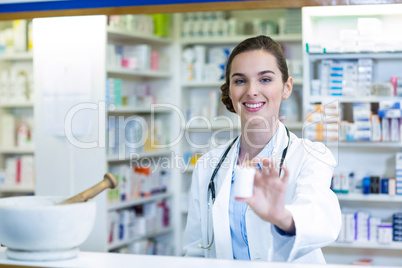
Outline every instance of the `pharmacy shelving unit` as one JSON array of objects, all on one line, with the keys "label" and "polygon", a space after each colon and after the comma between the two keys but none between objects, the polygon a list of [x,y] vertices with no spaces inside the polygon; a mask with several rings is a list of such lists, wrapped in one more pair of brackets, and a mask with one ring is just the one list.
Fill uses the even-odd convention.
[{"label": "pharmacy shelving unit", "polygon": [[[171,222],[169,227],[154,232],[141,237],[135,237],[125,241],[118,241],[108,245],[108,250],[114,250],[127,245],[140,239],[149,238],[161,238],[173,246],[176,254],[180,250],[177,242],[177,231],[179,227],[176,223],[177,213],[178,209],[176,209],[177,204],[175,192],[175,180],[173,179],[170,184],[168,193],[162,193],[149,197],[141,198],[138,200],[132,200],[119,204],[110,204],[108,208],[109,211],[117,210],[142,205],[146,203],[156,202],[164,200],[171,200],[170,204],[174,207],[171,211]],[[172,101],[174,98],[174,92],[172,92],[174,87],[174,77],[171,71],[174,67],[169,67],[169,71],[155,71],[151,70],[147,71],[137,71],[121,68],[113,68],[107,68],[107,74],[108,78],[120,78],[127,82],[141,82],[145,81],[149,82],[156,81],[156,87],[162,87],[158,91],[157,95],[169,95],[169,99],[160,100],[159,97],[157,103],[166,103],[176,105]],[[138,33],[134,33],[118,29],[108,28],[108,42],[125,45],[132,44],[148,44],[161,50],[165,50],[165,53],[172,55],[173,47],[173,41],[170,39]],[[149,108],[144,108],[140,106],[129,106],[117,107],[112,111],[108,111],[109,116],[126,116],[163,116],[163,120],[166,121],[165,128],[162,134],[170,136],[173,131],[171,126],[173,125],[172,112],[172,108],[160,107],[153,110]],[[139,153],[135,153],[137,160],[144,159],[154,159],[164,157],[170,158],[174,152],[174,148],[170,147],[153,151],[147,151]],[[121,159],[121,157],[116,155],[107,157],[109,166],[125,162],[130,165],[132,159]],[[177,171],[171,170],[172,178]],[[174,64],[172,57],[170,62]]]},{"label": "pharmacy shelving unit", "polygon": [[[198,79],[194,72],[194,80],[187,80],[184,63],[181,68],[183,74],[180,78],[181,98],[181,108],[186,116],[186,124],[183,128],[186,137],[181,144],[181,153],[184,157],[185,161],[192,155],[196,154],[201,154],[219,145],[224,145],[230,139],[238,135],[240,131],[240,124],[238,116],[227,111],[220,99],[220,86],[224,83],[223,80],[215,80],[209,81],[204,78]],[[213,36],[201,37],[183,37],[181,31],[184,25],[184,16],[177,14],[175,22],[175,26],[178,30],[177,36],[180,54],[180,56],[187,47],[202,46],[206,48],[206,58],[208,58],[208,49],[218,47],[226,48],[230,50],[242,41],[254,35]],[[285,56],[289,59],[296,60],[302,63],[302,49],[301,44],[302,38],[301,34],[278,34],[270,36],[285,48]],[[228,18],[235,19],[243,22],[250,23],[250,17],[257,18],[261,21],[277,21],[279,17],[284,16],[285,10],[261,10],[257,11],[233,11],[228,13]],[[188,191],[190,187],[192,174],[194,167],[189,162],[182,169],[180,191],[181,189],[181,231],[186,226],[188,199]],[[300,133],[302,128],[301,117],[295,122],[284,123],[290,130]],[[301,96],[301,88],[303,84],[302,77],[295,77],[294,82],[294,88],[295,96]],[[205,111],[210,108],[214,101],[216,111]],[[192,120],[199,116],[204,119]],[[214,99],[211,102],[211,91]],[[298,99],[300,110],[302,105]],[[197,148],[197,145],[206,145],[202,146]],[[180,240],[183,240],[183,232]],[[197,111],[193,108],[200,109]]]},{"label": "pharmacy shelving unit", "polygon": [[[373,74],[372,83],[389,82],[391,76],[402,76],[399,67],[402,62],[402,54],[397,51],[382,51],[346,52],[341,49],[335,51],[336,44],[340,44],[340,30],[356,30],[358,18],[376,18],[381,20],[383,24],[384,34],[388,34],[395,26],[402,23],[401,17],[402,11],[401,6],[393,5],[373,6],[323,7],[313,7],[303,8],[303,43],[311,48],[312,44],[324,47],[331,45],[331,52],[322,50],[303,54],[303,104],[305,116],[310,104],[338,102],[343,112],[342,120],[354,121],[351,114],[353,103],[371,103],[372,106],[383,100],[401,101],[401,97],[363,96],[330,96],[312,95],[311,80],[320,78],[320,67],[323,60],[357,61],[359,59],[373,59]],[[395,153],[402,150],[402,142],[330,141],[324,141],[337,160],[337,165],[334,170],[336,174],[353,172],[359,184],[364,176],[395,177]],[[322,249],[328,263],[350,264],[360,259],[372,259],[372,265],[400,265],[400,251],[402,247],[402,243],[395,242],[388,244],[353,242],[355,243],[344,243],[336,242]],[[343,213],[354,213],[358,211],[367,212],[371,215],[380,218],[384,222],[392,222],[392,214],[400,211],[402,199],[398,196],[391,196],[378,194],[366,195],[355,193],[338,195]]]},{"label": "pharmacy shelving unit", "polygon": [[[170,192],[166,193],[163,193],[151,196],[152,197],[146,197],[138,199],[131,200],[123,202],[109,204],[108,211],[112,211],[132,208],[133,207],[142,205],[148,203],[161,201],[167,199],[171,199],[174,195]],[[155,232],[149,233],[143,236],[133,237],[126,240],[120,240],[114,241],[108,245],[108,252],[128,245],[138,240],[143,239],[153,238],[164,235],[168,235],[174,232],[174,228],[171,224],[170,226],[159,230]]]},{"label": "pharmacy shelving unit", "polygon": [[[169,52],[172,46],[172,40],[151,35],[110,28],[107,24],[107,16],[94,16],[39,19],[34,21],[35,71],[35,82],[38,92],[35,102],[39,104],[35,119],[38,140],[35,151],[38,156],[37,167],[37,195],[58,195],[71,196],[99,182],[113,165],[130,165],[132,159],[126,155],[109,155],[107,132],[108,118],[112,116],[116,118],[134,116],[140,117],[161,116],[167,125],[172,125],[172,111],[162,107],[154,110],[148,105],[122,106],[105,105],[106,97],[106,78],[120,78],[129,87],[134,88],[135,83],[147,82],[156,84],[157,94],[170,97],[162,101],[174,105],[175,96],[171,92],[174,88],[174,68],[169,66],[166,71],[144,71],[130,70],[108,65],[107,52],[107,44],[111,43],[120,45],[145,44]],[[168,191],[148,197],[125,201],[109,202],[106,191],[95,197],[97,208],[96,223],[88,239],[80,248],[84,250],[107,252],[121,248],[140,239],[155,238],[165,240],[177,251],[179,247],[175,236],[179,229],[175,223],[176,203],[174,170]],[[108,244],[108,213],[160,201],[171,200],[170,214],[171,220],[168,228],[156,232],[122,241],[114,240],[112,244]],[[51,125],[55,122],[62,122],[73,106],[84,104],[92,105],[77,111],[73,118],[73,139],[64,132],[66,126]],[[161,150],[136,152],[136,159],[154,159],[162,157],[170,157],[175,148],[168,147]],[[66,82],[65,76],[60,76],[56,80],[52,74],[58,76],[60,70],[73,71],[70,77],[76,84],[68,84],[81,89],[76,95],[68,94],[68,89],[61,84]],[[60,91],[52,91],[52,87],[48,89],[48,84],[58,86]],[[163,133],[169,137],[172,131],[166,128]],[[67,100],[70,106],[66,108],[61,100]],[[46,98],[50,99],[56,105],[48,105]],[[50,113],[55,113],[55,118],[45,117]],[[78,74],[73,72],[74,69],[85,70]],[[171,57],[169,64],[173,64],[175,58]]]},{"label": "pharmacy shelving unit", "polygon": [[[30,70],[32,73],[32,67],[33,55],[32,51],[27,51],[23,52],[8,52],[0,55],[0,70],[4,70],[11,71],[11,69],[16,68],[23,70]],[[32,99],[31,101],[16,102],[4,101],[0,102],[0,114],[10,114],[18,120],[22,116],[28,116],[33,118],[34,105]],[[0,147],[0,165],[1,169],[5,169],[5,162],[7,158],[12,157],[26,155],[34,155],[34,150],[33,145],[29,147],[17,147],[17,144],[6,147]],[[16,184],[14,185],[10,184],[4,185],[0,183],[0,197],[9,196],[33,194],[35,193],[35,185],[34,183],[26,185],[22,184]],[[15,128],[15,135],[17,130]]]},{"label": "pharmacy shelving unit", "polygon": [[[372,206],[376,207],[380,209],[384,206],[390,206],[394,208],[400,207],[402,203],[402,196],[392,196],[381,194],[373,194],[365,195],[358,193],[351,193],[347,194],[337,194],[338,199],[341,204],[345,205],[356,206],[356,205],[363,206]],[[402,243],[397,242],[393,242],[388,244],[383,244],[375,242],[355,242],[351,243],[343,242],[335,242],[329,246],[329,248],[345,250],[346,249],[374,250],[387,250],[396,251],[402,249]]]}]

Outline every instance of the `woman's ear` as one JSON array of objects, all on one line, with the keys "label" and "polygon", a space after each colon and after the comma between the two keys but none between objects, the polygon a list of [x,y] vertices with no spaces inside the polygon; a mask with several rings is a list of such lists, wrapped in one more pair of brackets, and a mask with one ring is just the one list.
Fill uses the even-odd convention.
[{"label": "woman's ear", "polygon": [[287,81],[285,82],[282,96],[282,99],[285,100],[291,95],[293,86],[293,78],[290,76],[289,76]]}]

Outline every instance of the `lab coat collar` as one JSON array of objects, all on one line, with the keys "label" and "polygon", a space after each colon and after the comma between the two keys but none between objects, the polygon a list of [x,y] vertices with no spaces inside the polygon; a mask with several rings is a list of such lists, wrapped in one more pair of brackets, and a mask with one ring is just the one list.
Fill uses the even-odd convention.
[{"label": "lab coat collar", "polygon": [[217,194],[215,202],[212,209],[213,219],[213,226],[215,238],[216,247],[216,257],[219,258],[229,259],[233,259],[232,245],[230,229],[229,216],[229,203],[231,184],[232,175],[232,171],[234,167],[234,162],[236,151],[237,146],[240,141],[240,136],[233,145],[219,171],[217,175],[217,179],[216,184]]},{"label": "lab coat collar", "polygon": [[288,143],[289,138],[287,134],[286,128],[285,128],[284,124],[279,121],[278,122],[278,126],[277,141],[275,145],[274,144],[274,149],[272,155],[273,156],[274,156],[278,159],[280,159],[282,156],[283,151],[286,147]]}]

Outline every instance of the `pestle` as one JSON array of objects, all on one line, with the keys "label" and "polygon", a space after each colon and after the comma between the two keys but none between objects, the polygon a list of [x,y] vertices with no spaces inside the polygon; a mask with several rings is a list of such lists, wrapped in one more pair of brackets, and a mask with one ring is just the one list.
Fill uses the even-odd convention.
[{"label": "pestle", "polygon": [[117,185],[117,181],[114,175],[110,173],[106,173],[103,180],[90,188],[74,196],[59,203],[56,204],[58,205],[69,204],[74,203],[85,202],[89,199],[93,198],[94,197],[104,190],[108,188],[114,189]]}]

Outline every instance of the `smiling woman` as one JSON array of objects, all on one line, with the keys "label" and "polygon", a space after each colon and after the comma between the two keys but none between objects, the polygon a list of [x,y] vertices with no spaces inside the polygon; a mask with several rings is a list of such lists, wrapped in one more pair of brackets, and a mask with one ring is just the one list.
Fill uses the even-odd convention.
[{"label": "smiling woman", "polygon": [[[289,97],[292,91],[293,80],[289,77],[285,59],[279,45],[270,38],[263,36],[258,36],[260,37],[247,39],[242,43],[244,47],[239,47],[233,51],[228,61],[228,66],[225,77],[226,82],[221,88],[223,101],[231,112],[233,109],[241,118],[242,128],[253,125],[254,128],[266,128],[271,121],[279,116],[279,110],[281,99],[285,99]],[[272,135],[265,135],[262,144],[266,144],[271,139]],[[277,128],[272,125],[271,127]]]},{"label": "smiling woman", "polygon": [[[279,121],[279,109],[282,99],[288,98],[292,92],[293,80],[288,74],[286,61],[278,43],[269,37],[261,35],[247,39],[236,46],[229,57],[226,67],[225,83],[221,87],[222,101],[230,111],[239,114],[241,121],[241,138],[235,138],[229,147],[212,150],[200,158],[199,162],[204,163],[218,157],[230,164],[220,167],[220,163],[213,169],[213,165],[196,165],[193,175],[189,210],[184,243],[186,256],[198,256],[248,260],[293,261],[313,263],[326,263],[320,248],[332,242],[337,238],[341,224],[341,217],[339,204],[335,194],[329,189],[335,162],[330,150],[319,150],[325,148],[324,144],[298,138]],[[236,196],[233,189],[239,179],[237,166],[250,166],[255,169],[253,195],[248,198]]]}]

